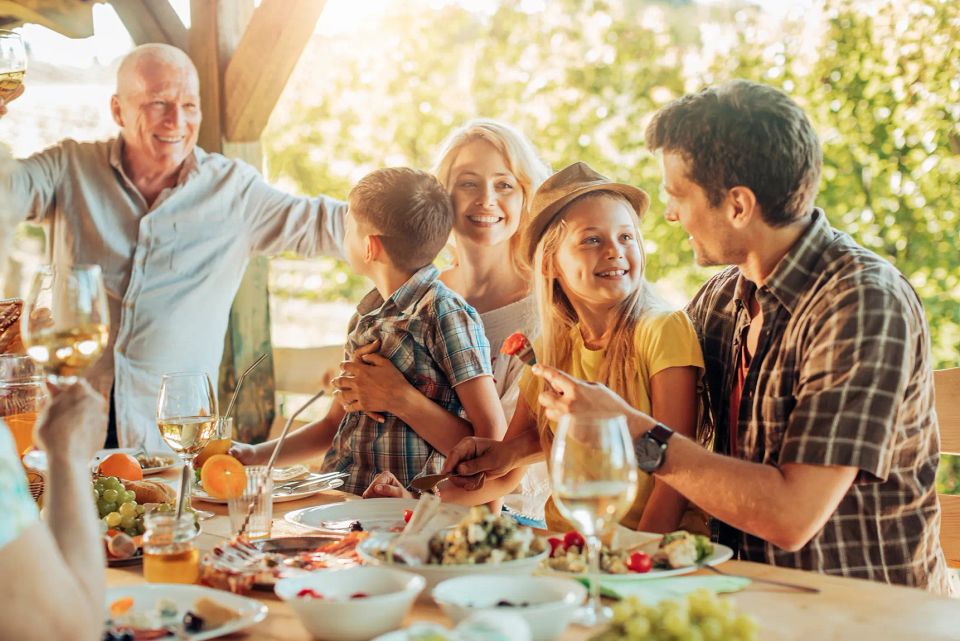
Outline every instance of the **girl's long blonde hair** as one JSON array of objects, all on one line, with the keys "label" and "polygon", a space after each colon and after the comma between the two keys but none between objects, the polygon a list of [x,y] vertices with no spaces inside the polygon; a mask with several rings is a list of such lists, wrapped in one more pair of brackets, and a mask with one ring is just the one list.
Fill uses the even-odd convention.
[{"label": "girl's long blonde hair", "polygon": [[[544,231],[538,243],[534,256],[534,272],[535,290],[542,322],[541,335],[542,348],[537,362],[560,369],[569,367],[572,355],[572,343],[570,336],[579,320],[567,294],[560,284],[556,262],[556,254],[567,228],[563,214],[573,203],[596,198],[610,198],[625,203],[632,213],[640,242],[639,217],[627,199],[617,192],[598,190],[583,195],[567,204]],[[625,396],[628,390],[627,382],[637,377],[635,335],[638,323],[648,313],[670,311],[670,307],[654,291],[643,275],[638,287],[623,300],[614,311],[614,322],[601,367],[594,382],[602,383],[621,396]],[[553,439],[545,416],[540,412],[537,425],[543,445],[548,448]],[[645,272],[646,256],[641,242],[641,275]]]},{"label": "girl's long blonde hair", "polygon": [[521,236],[530,219],[530,208],[534,194],[542,183],[551,175],[550,167],[540,159],[530,141],[518,130],[504,123],[490,119],[474,119],[451,132],[442,144],[432,172],[449,193],[452,189],[451,180],[451,169],[460,150],[465,146],[477,140],[483,140],[491,144],[501,155],[510,171],[516,178],[523,194],[520,222],[517,231],[510,240],[511,267],[523,276],[529,276],[530,266],[524,258],[521,246]]}]

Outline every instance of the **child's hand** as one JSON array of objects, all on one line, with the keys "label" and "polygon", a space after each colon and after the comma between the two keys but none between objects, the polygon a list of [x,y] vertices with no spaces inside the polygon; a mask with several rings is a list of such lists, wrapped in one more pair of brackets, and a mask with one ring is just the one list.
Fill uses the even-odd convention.
[{"label": "child's hand", "polygon": [[407,491],[397,478],[390,471],[385,471],[378,474],[367,489],[363,493],[362,498],[369,498],[386,497],[391,498],[415,498],[411,492]]},{"label": "child's hand", "polygon": [[537,364],[532,370],[534,374],[540,377],[547,383],[537,400],[544,409],[546,417],[553,421],[559,421],[560,417],[566,414],[605,413],[628,415],[636,411],[624,399],[602,384],[583,381],[554,368]]},{"label": "child's hand", "polygon": [[227,454],[235,458],[245,465],[250,465],[259,463],[258,459],[256,447],[249,444],[234,442]]}]

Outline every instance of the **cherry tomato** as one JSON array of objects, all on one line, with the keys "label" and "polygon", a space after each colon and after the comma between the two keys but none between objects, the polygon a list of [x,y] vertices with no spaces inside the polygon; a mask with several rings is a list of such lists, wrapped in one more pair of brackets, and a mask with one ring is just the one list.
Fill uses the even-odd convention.
[{"label": "cherry tomato", "polygon": [[304,598],[310,598],[323,599],[323,595],[317,592],[311,588],[304,588],[297,593],[297,597]]},{"label": "cherry tomato", "polygon": [[565,550],[564,541],[561,537],[551,537],[547,539],[550,546],[550,557],[552,558],[557,556]]},{"label": "cherry tomato", "polygon": [[410,509],[406,509],[403,513],[403,519],[405,523],[409,522],[412,516],[413,512],[414,511]]},{"label": "cherry tomato", "polygon": [[563,540],[565,548],[577,547],[582,549],[585,545],[585,539],[578,531],[569,531],[564,536]]},{"label": "cherry tomato", "polygon": [[652,568],[653,564],[652,559],[648,554],[641,552],[635,552],[631,554],[627,566],[630,571],[638,573],[648,573]]}]

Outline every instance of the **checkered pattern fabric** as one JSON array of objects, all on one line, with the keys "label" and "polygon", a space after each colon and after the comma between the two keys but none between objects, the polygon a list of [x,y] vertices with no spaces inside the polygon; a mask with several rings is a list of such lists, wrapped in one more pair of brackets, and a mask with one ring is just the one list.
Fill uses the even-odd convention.
[{"label": "checkered pattern fabric", "polygon": [[909,283],[891,264],[856,244],[850,237],[831,228],[821,210],[816,210],[809,228],[760,287],[745,279],[737,268],[729,268],[708,281],[687,308],[703,344],[709,409],[716,428],[715,448],[721,453],[730,454],[730,401],[743,327],[749,324],[748,301],[755,295],[764,317],[757,349],[745,379],[737,426],[738,457],[746,460],[776,466],[788,463],[858,467],[856,480],[822,530],[801,550],[792,553],[719,523],[719,539],[739,549],[740,558],[782,566],[918,587],[945,593],[949,590],[944,557],[938,539],[940,516],[934,481],[939,458],[939,434],[934,405],[929,334],[920,301]]},{"label": "checkered pattern fabric", "polygon": [[[459,384],[480,376],[491,375],[490,349],[478,313],[460,297],[438,280],[439,273],[435,267],[429,265],[421,269],[385,301],[375,289],[364,297],[350,323],[345,355],[348,359],[356,349],[377,339],[381,340],[380,353],[391,361],[419,391],[451,413],[462,415],[463,410],[454,388]],[[345,471],[351,474],[342,489],[357,494],[361,494],[380,471],[389,470],[406,486],[417,475],[439,473],[445,459],[411,428],[394,415],[386,413],[384,423],[378,423],[360,412],[350,412],[342,420],[332,446],[323,462],[324,471]]]}]

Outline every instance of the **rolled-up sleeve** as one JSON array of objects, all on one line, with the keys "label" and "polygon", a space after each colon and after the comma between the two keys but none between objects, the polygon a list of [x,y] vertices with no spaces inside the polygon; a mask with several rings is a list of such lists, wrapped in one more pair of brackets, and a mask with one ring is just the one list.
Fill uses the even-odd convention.
[{"label": "rolled-up sleeve", "polygon": [[245,214],[250,234],[251,251],[259,254],[274,255],[286,251],[292,251],[303,257],[323,256],[341,257],[344,232],[344,218],[348,203],[323,195],[312,198],[291,195],[269,185],[252,167],[247,167],[250,173],[244,193]]},{"label": "rolled-up sleeve", "polygon": [[58,145],[37,153],[25,159],[14,161],[14,165],[6,179],[7,192],[11,205],[10,213],[18,221],[26,219],[36,223],[44,222],[55,211],[57,187],[62,183],[65,164],[66,166],[64,149]]}]

